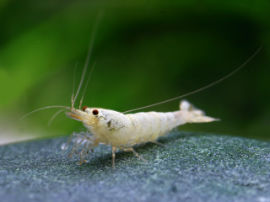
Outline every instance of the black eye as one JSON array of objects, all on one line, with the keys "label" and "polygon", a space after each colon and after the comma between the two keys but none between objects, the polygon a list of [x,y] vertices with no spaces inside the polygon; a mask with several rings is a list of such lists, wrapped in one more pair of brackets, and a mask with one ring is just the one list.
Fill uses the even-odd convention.
[{"label": "black eye", "polygon": [[87,106],[83,106],[82,109],[82,111],[85,111],[88,107]]},{"label": "black eye", "polygon": [[95,108],[92,112],[93,115],[98,115],[99,111],[96,109]]}]

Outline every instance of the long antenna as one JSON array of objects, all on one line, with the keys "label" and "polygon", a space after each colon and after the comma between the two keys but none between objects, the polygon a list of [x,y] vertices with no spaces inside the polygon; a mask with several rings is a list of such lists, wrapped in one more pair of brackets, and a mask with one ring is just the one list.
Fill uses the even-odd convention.
[{"label": "long antenna", "polygon": [[61,113],[65,111],[66,110],[61,109],[61,110],[56,111],[52,116],[48,122],[48,126],[50,126],[56,117]]},{"label": "long antenna", "polygon": [[79,103],[79,109],[81,109],[83,102],[85,96],[89,81],[90,81],[94,70],[96,65],[96,63],[94,63],[90,70],[90,72],[89,72],[87,81],[83,91],[82,96]]},{"label": "long antenna", "polygon": [[262,46],[260,46],[247,60],[235,69],[228,74],[221,78],[211,83],[200,88],[182,95],[175,97],[159,102],[145,106],[136,108],[134,109],[128,110],[122,113],[128,113],[144,109],[163,104],[177,100],[197,93],[205,90],[209,88],[218,84],[227,79],[235,74],[247,65],[262,49]]},{"label": "long antenna", "polygon": [[[82,73],[81,77],[80,82],[75,95],[74,94],[75,73],[74,71],[73,85],[73,90],[71,98],[71,107],[73,110],[74,106],[74,105],[79,94],[81,88],[83,84],[87,70],[87,68],[89,64],[94,43],[98,25],[100,20],[101,19],[103,15],[103,11],[100,11],[98,15],[94,25],[93,32],[89,45],[87,56],[84,67]],[[21,120],[36,112],[45,110],[50,109],[60,108],[69,110],[71,108],[67,106],[57,105],[50,105],[52,106],[47,106],[41,107],[30,112],[21,117],[20,120]],[[49,122],[49,125],[57,115],[64,110],[60,110],[54,114]],[[93,70],[93,67],[92,70],[90,71],[90,75]],[[77,65],[76,64],[75,71],[76,69]]]},{"label": "long antenna", "polygon": [[30,115],[39,111],[48,110],[46,109],[51,109],[60,108],[67,109],[67,110],[71,108],[67,106],[57,105],[52,105],[50,106],[45,106],[34,110],[30,112],[25,114],[25,115],[20,118],[20,120],[21,120],[29,116]]},{"label": "long antenna", "polygon": [[99,15],[98,15],[94,25],[93,32],[89,45],[89,47],[86,60],[85,63],[82,73],[79,85],[75,95],[73,99],[72,97],[72,104],[71,102],[72,107],[73,107],[75,103],[80,91],[84,81],[87,70],[90,60],[92,53],[94,43],[98,26],[100,20],[102,16],[103,12],[100,12]]},{"label": "long antenna", "polygon": [[71,107],[73,110],[74,106],[74,102],[75,90],[75,84],[76,74],[77,64],[76,64],[74,69],[73,72],[73,81],[72,88],[71,103]]}]

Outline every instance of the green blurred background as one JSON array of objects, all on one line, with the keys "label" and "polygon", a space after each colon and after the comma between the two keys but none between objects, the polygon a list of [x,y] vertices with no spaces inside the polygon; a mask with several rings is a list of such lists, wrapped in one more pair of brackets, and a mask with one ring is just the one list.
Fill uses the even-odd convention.
[{"label": "green blurred background", "polygon": [[[243,136],[261,139],[270,139],[269,72],[270,60],[270,2],[266,0],[247,1],[237,0],[216,1],[212,0],[152,1],[137,0],[121,1],[70,1],[0,0],[0,87],[1,91],[0,108],[0,143],[29,138],[68,135],[75,131],[84,130],[81,124],[67,118],[62,112],[49,127],[47,122],[56,110],[50,110],[39,112],[20,121],[20,117],[36,108],[48,105],[70,105],[75,65],[76,67],[75,76],[77,85],[84,64],[89,42],[98,13],[104,12],[99,25],[90,66],[96,63],[94,73],[88,87],[84,105],[108,108],[122,111],[146,105],[189,92],[222,77],[244,62],[262,44],[264,49],[240,72],[224,82],[212,88],[186,98],[197,107],[206,111],[208,115],[219,118],[223,121],[207,124],[195,124],[183,126],[180,130],[205,132]],[[178,109],[179,100],[163,105],[154,107],[145,111],[168,111]]]}]

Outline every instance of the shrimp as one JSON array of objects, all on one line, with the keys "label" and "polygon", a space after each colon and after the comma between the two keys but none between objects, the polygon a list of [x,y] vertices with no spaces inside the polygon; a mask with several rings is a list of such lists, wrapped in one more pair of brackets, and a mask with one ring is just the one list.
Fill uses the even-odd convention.
[{"label": "shrimp", "polygon": [[160,112],[142,112],[131,114],[126,114],[112,110],[100,108],[92,108],[85,106],[81,109],[71,109],[71,111],[66,113],[68,117],[81,122],[90,132],[94,136],[88,141],[87,148],[92,149],[101,143],[112,146],[112,166],[115,167],[115,153],[117,149],[125,151],[132,151],[137,157],[141,158],[133,148],[136,145],[151,142],[155,142],[159,137],[164,135],[175,128],[186,123],[202,123],[216,121],[219,119],[206,116],[203,111],[196,109],[188,102],[184,100],[180,104],[180,110],[172,112],[168,112],[164,113]]},{"label": "shrimp", "polygon": [[[85,79],[90,59],[97,27],[97,21],[95,25],[92,37],[90,41],[88,52],[78,88],[75,95],[73,90],[73,93],[71,97],[71,107],[59,105],[48,106],[42,107],[26,114],[23,118],[33,113],[43,110],[54,108],[62,108],[51,118],[50,123],[60,112],[68,110],[65,114],[70,118],[81,122],[87,129],[91,133],[74,133],[75,137],[71,140],[73,144],[71,154],[80,151],[80,164],[84,162],[85,155],[87,154],[100,144],[110,145],[112,149],[112,167],[115,167],[115,157],[117,149],[134,153],[138,157],[143,160],[145,160],[134,150],[133,146],[150,142],[157,143],[158,138],[165,135],[174,128],[187,123],[203,123],[217,121],[219,119],[206,116],[202,110],[197,109],[188,102],[184,100],[180,102],[180,109],[173,112],[149,112],[129,113],[136,111],[178,100],[205,90],[220,83],[233,75],[243,68],[261,51],[262,47],[260,47],[243,63],[228,74],[213,82],[200,88],[182,95],[159,102],[127,111],[123,113],[108,109],[82,106],[84,96],[88,82],[93,70],[93,67],[91,70],[82,95],[79,106],[76,110],[75,103]],[[66,144],[62,144],[62,149],[67,149]]]},{"label": "shrimp", "polygon": [[[180,99],[207,89],[221,82],[230,77],[249,63],[260,51],[263,47],[259,47],[247,60],[231,72],[223,77],[209,84],[198,89],[185,94],[156,103],[127,111],[123,113],[108,109],[90,107],[86,106],[76,109],[74,106],[75,102],[82,84],[86,71],[84,66],[83,74],[75,97],[72,96],[71,110],[65,113],[70,118],[82,122],[82,123],[92,135],[88,133],[82,134],[75,134],[73,152],[77,148],[81,148],[80,156],[82,157],[80,163],[85,162],[84,157],[90,150],[92,150],[100,144],[110,145],[112,149],[112,167],[115,168],[115,158],[117,149],[134,153],[138,157],[143,160],[145,160],[134,150],[133,146],[150,142],[157,143],[158,138],[165,135],[174,128],[187,123],[204,123],[218,121],[219,119],[207,116],[203,111],[196,108],[187,101],[185,100],[181,101],[179,110],[172,112],[149,112],[129,113],[131,112],[148,108]],[[83,94],[80,105],[82,105]]]}]

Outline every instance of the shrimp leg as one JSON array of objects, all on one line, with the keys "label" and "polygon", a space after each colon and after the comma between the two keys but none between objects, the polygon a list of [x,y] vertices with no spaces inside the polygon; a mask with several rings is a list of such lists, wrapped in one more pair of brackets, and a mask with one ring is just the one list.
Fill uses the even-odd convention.
[{"label": "shrimp leg", "polygon": [[115,156],[117,155],[115,155],[117,148],[114,146],[112,146],[112,167],[115,168]]},{"label": "shrimp leg", "polygon": [[146,160],[135,151],[134,148],[131,147],[129,148],[122,149],[126,152],[133,152],[134,155],[141,160],[144,160],[142,161],[147,162],[147,160]]},{"label": "shrimp leg", "polygon": [[159,146],[165,147],[165,145],[157,141],[150,141],[150,142]]}]

